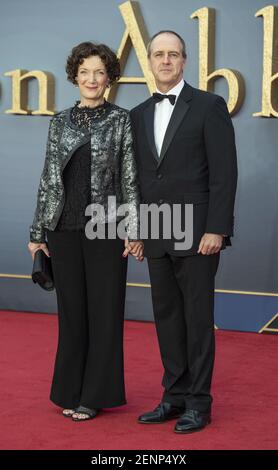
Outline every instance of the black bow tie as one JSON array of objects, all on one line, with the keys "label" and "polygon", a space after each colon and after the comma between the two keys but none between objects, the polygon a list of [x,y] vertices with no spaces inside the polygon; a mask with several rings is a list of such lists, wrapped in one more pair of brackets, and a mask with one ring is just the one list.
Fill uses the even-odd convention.
[{"label": "black bow tie", "polygon": [[170,103],[173,105],[175,104],[176,96],[177,95],[170,95],[172,94],[166,95],[168,94],[153,93],[153,100],[154,98],[155,102],[159,102],[166,98],[169,99]]}]

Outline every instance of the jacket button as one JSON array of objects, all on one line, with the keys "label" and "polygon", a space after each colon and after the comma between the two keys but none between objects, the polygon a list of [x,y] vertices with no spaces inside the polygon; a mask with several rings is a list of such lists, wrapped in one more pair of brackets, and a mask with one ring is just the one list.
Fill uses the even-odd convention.
[{"label": "jacket button", "polygon": [[162,174],[159,173],[157,176],[158,179],[161,179],[162,178]]}]

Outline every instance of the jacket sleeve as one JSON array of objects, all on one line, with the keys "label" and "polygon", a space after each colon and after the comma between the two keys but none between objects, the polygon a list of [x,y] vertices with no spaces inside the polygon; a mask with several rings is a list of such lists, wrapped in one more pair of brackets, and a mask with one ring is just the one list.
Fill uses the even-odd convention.
[{"label": "jacket sleeve", "polygon": [[128,113],[124,126],[122,145],[121,172],[121,189],[123,197],[123,203],[127,205],[128,215],[126,228],[129,240],[137,240],[140,238],[139,217],[139,208],[140,198],[137,168],[134,150],[134,143],[131,125],[130,115]]},{"label": "jacket sleeve", "polygon": [[228,236],[233,236],[234,218],[234,206],[237,182],[237,159],[234,129],[225,101],[222,97],[218,96],[213,102],[208,111],[205,121],[204,130],[204,134],[209,173],[209,203],[206,229],[206,233],[224,234]]},{"label": "jacket sleeve", "polygon": [[48,177],[51,141],[53,129],[53,117],[50,121],[49,126],[47,142],[46,147],[46,155],[43,169],[41,175],[38,189],[37,194],[37,200],[35,212],[32,225],[30,227],[30,241],[36,243],[45,243],[45,230],[43,226],[43,215],[45,203],[47,197]]}]

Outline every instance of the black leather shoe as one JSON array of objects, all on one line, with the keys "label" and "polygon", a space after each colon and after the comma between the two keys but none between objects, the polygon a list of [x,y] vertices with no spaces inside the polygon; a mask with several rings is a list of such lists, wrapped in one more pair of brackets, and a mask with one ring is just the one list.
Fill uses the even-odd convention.
[{"label": "black leather shoe", "polygon": [[197,410],[187,410],[180,418],[177,422],[174,431],[177,433],[190,433],[202,430],[205,426],[211,422],[211,412],[202,413]]},{"label": "black leather shoe", "polygon": [[157,424],[165,422],[165,421],[179,417],[184,411],[184,407],[180,408],[181,407],[174,406],[166,402],[162,402],[152,411],[139,416],[138,422],[142,424]]}]

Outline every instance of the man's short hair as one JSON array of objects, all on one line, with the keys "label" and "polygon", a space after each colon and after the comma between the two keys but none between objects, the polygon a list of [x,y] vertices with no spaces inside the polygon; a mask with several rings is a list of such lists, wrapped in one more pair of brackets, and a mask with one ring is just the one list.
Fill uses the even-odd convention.
[{"label": "man's short hair", "polygon": [[161,34],[165,33],[174,35],[179,39],[182,46],[182,56],[186,59],[187,56],[186,51],[186,47],[185,42],[181,36],[177,33],[175,31],[169,30],[161,30],[152,36],[147,46],[147,55],[149,59],[151,52],[151,45],[154,39]]}]

